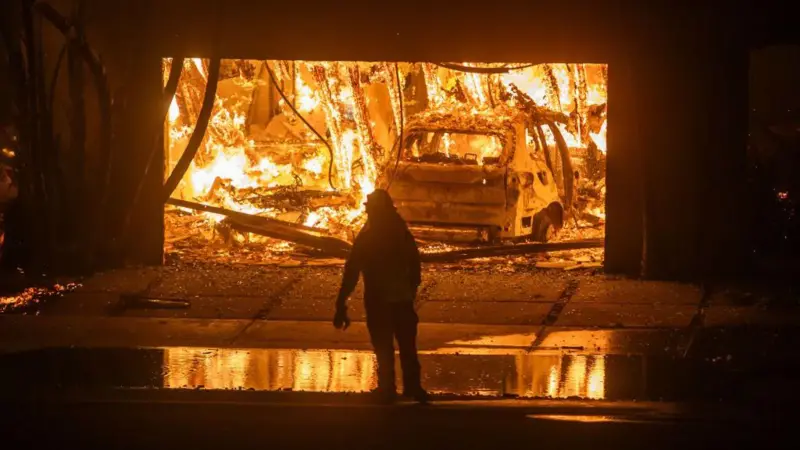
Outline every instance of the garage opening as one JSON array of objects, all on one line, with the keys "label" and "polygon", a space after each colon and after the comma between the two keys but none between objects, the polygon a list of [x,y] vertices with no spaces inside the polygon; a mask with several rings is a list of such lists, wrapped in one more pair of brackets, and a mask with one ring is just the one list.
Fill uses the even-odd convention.
[{"label": "garage opening", "polygon": [[[516,252],[538,264],[601,263],[605,220],[605,175],[608,73],[606,64],[560,64],[297,61],[224,59],[219,63],[200,58],[162,59],[165,86],[178,73],[173,62],[182,68],[165,125],[166,177],[176,185],[165,211],[165,254],[168,259],[264,263],[343,256],[365,220],[363,201],[376,187],[387,189],[426,254],[471,250],[473,255],[504,258],[529,243],[593,241],[593,245],[546,253]],[[207,117],[204,131],[199,125]]]}]

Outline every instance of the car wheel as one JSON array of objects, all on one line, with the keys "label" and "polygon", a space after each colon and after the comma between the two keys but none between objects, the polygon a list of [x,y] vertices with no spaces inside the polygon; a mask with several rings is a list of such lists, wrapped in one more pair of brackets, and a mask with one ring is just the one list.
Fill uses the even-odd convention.
[{"label": "car wheel", "polygon": [[541,211],[534,216],[534,224],[532,234],[533,241],[543,242],[547,242],[555,235],[555,228],[548,214],[544,211]]}]

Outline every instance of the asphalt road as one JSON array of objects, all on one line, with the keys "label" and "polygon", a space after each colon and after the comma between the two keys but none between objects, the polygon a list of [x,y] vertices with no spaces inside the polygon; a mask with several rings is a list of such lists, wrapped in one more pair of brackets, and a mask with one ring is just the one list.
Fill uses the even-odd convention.
[{"label": "asphalt road", "polygon": [[685,419],[673,418],[662,420],[625,415],[608,415],[588,417],[573,416],[565,420],[531,417],[529,409],[466,408],[462,409],[404,404],[392,406],[352,405],[327,405],[292,403],[250,403],[215,401],[133,401],[129,399],[124,401],[6,404],[1,427],[5,448],[112,448],[232,448],[336,448],[359,449],[392,448],[424,449],[471,448],[542,448],[591,449],[649,448],[770,448],[773,441],[778,448],[783,426],[773,421],[728,421],[713,417]]}]

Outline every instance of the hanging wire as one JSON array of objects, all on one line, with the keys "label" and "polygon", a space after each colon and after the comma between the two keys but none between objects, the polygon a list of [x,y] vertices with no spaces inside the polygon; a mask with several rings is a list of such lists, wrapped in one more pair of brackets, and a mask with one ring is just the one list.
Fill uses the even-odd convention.
[{"label": "hanging wire", "polygon": [[332,172],[334,157],[334,152],[331,145],[303,116],[289,100],[283,91],[278,85],[276,77],[267,60],[265,60],[264,65],[267,70],[271,80],[277,91],[284,101],[304,124],[319,138],[328,149],[330,156],[328,171],[328,181],[331,188],[336,190],[332,180]]}]

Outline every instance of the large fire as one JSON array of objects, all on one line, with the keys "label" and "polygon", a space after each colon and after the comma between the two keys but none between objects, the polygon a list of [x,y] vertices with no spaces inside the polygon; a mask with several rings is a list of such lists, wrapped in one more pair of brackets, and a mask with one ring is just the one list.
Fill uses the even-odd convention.
[{"label": "large fire", "polygon": [[[512,92],[516,87],[538,106],[569,119],[557,124],[569,148],[574,166],[585,167],[590,154],[604,161],[606,149],[607,66],[596,64],[542,64],[538,65],[461,63],[453,64],[411,63],[224,60],[209,125],[199,151],[172,197],[313,228],[348,241],[365,220],[363,202],[372,189],[390,183],[405,125],[428,112],[467,111],[469,115],[506,114],[521,108]],[[167,167],[170,172],[185,148],[195,126],[209,74],[207,60],[185,59],[183,72],[167,118]],[[226,216],[177,208],[167,219],[167,243],[182,240],[188,228],[207,237],[218,235],[232,241],[270,243],[272,250],[292,248],[288,245],[248,233],[222,232]],[[481,166],[486,158],[495,158],[500,141],[494,138],[452,133],[443,138],[447,157],[458,148],[473,149]],[[603,193],[588,197],[577,204],[579,211],[604,220],[604,169],[600,175],[578,178],[583,186]],[[547,146],[556,146],[553,134],[545,130]],[[163,63],[165,81],[172,62],[168,57]],[[536,137],[526,136],[531,143]]]}]

